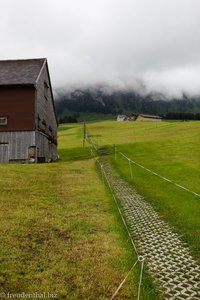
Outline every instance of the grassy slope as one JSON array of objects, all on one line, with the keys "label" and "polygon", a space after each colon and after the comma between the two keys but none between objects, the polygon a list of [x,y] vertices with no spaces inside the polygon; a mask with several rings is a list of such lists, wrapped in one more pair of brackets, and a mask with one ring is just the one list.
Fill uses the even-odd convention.
[{"label": "grassy slope", "polygon": [[[105,122],[88,125],[89,134],[102,133],[98,139],[100,144],[117,144],[118,149],[137,162],[154,171],[200,194],[200,155],[199,151],[200,147],[200,122],[177,122],[171,123],[167,122],[159,123],[150,123],[146,122],[142,123],[133,122],[129,123]],[[200,220],[199,216],[200,210],[200,204],[199,197],[193,195],[157,177],[132,164],[133,175],[133,180],[130,179],[129,165],[125,159],[117,155],[117,160],[113,161],[116,167],[126,179],[130,181],[145,198],[150,201],[163,217],[174,226],[175,230],[179,232],[182,236],[183,240],[187,242],[197,259],[199,259],[200,231]]]},{"label": "grassy slope", "polygon": [[[77,125],[64,125],[60,128],[59,135],[60,155],[63,160],[57,163],[36,165],[0,165],[2,176],[0,180],[0,229],[1,233],[0,254],[0,292],[20,293],[18,292],[32,293],[52,292],[58,295],[56,299],[109,299],[132,265],[135,260],[134,254],[112,198],[105,190],[96,172],[94,161],[89,158],[90,154],[89,147],[82,148],[82,129]],[[123,299],[136,298],[138,277],[138,268],[127,281],[116,299]],[[147,277],[142,290],[143,295],[142,299],[158,299]]]}]

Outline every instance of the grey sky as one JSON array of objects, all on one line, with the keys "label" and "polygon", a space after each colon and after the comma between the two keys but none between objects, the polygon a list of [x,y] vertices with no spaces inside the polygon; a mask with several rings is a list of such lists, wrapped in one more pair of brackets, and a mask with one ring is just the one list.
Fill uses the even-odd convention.
[{"label": "grey sky", "polygon": [[178,95],[183,91],[193,95],[200,94],[200,0],[33,0],[0,0],[1,5],[0,18],[0,59],[47,57],[49,65],[52,81],[54,87],[86,86],[96,84],[105,84],[121,89],[141,87],[141,81],[145,83],[147,91],[153,90],[165,92],[169,94]]}]

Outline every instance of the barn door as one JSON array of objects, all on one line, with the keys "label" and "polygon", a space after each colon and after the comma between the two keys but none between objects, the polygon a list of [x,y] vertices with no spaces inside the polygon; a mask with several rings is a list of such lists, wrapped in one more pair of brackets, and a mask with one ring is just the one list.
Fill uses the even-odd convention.
[{"label": "barn door", "polygon": [[0,163],[7,163],[9,162],[8,151],[8,144],[0,144]]}]

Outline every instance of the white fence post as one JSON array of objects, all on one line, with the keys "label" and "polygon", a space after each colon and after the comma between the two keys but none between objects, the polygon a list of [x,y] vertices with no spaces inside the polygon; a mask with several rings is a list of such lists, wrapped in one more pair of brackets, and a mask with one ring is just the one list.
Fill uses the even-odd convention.
[{"label": "white fence post", "polygon": [[139,256],[138,259],[140,263],[141,261],[141,265],[140,276],[139,283],[138,292],[138,296],[137,300],[141,299],[140,298],[141,289],[142,279],[143,272],[144,262],[144,257],[143,256]]}]

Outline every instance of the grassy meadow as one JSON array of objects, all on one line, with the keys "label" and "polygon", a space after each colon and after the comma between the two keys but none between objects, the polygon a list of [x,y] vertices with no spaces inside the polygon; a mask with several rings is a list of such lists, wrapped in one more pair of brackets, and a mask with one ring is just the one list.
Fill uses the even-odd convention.
[{"label": "grassy meadow", "polygon": [[[115,144],[118,150],[122,152],[128,157],[147,168],[199,194],[200,194],[200,122],[162,122],[158,123],[148,122],[111,122],[93,123],[87,125],[88,132],[94,142],[100,145],[110,145],[111,148]],[[150,202],[164,219],[172,225],[175,231],[179,233],[182,239],[187,243],[196,259],[200,260],[200,201],[199,197],[192,194],[160,178],[133,164],[132,165],[133,179],[130,178],[129,162],[117,153],[115,160],[113,155],[113,164],[122,175],[144,196],[146,200]]]},{"label": "grassy meadow", "polygon": [[[90,148],[87,144],[83,148],[82,131],[82,125],[77,124],[73,125],[62,125],[59,129],[59,152],[61,160],[55,163],[32,165],[0,165],[1,174],[0,183],[0,230],[1,234],[0,253],[0,293],[39,293],[50,292],[54,295],[54,299],[110,299],[114,292],[134,263],[136,258],[113,199],[103,184],[95,166],[95,161],[91,157]],[[137,265],[115,299],[137,299],[137,293],[140,267]],[[144,275],[141,299],[161,299],[155,291],[150,279],[145,273]]]}]

